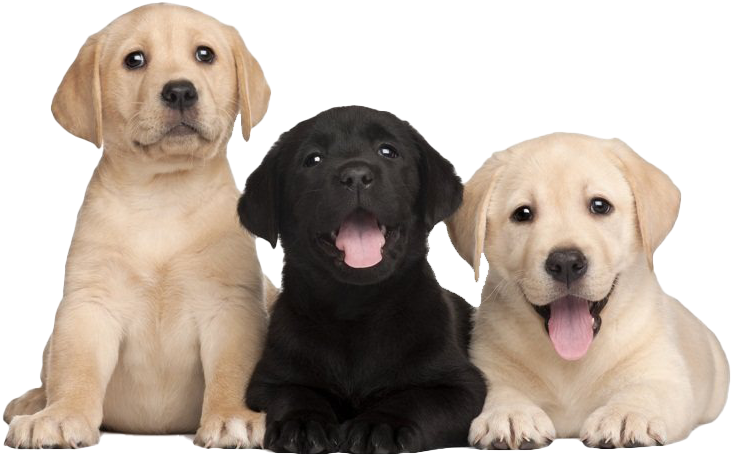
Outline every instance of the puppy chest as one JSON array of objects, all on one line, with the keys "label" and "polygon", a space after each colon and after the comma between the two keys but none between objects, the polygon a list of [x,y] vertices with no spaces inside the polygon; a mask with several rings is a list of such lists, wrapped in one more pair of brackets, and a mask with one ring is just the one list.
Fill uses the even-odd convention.
[{"label": "puppy chest", "polygon": [[415,378],[410,373],[418,370],[421,360],[412,356],[409,341],[395,337],[386,330],[379,330],[374,327],[363,327],[356,324],[342,324],[344,325],[322,327],[299,338],[301,347],[297,356],[302,361],[297,369],[303,374],[303,379],[315,385],[325,383],[334,391],[355,406],[374,392],[385,387],[396,387]]},{"label": "puppy chest", "polygon": [[188,273],[166,264],[140,275],[127,306],[128,311],[126,328],[121,347],[121,360],[131,368],[154,368],[162,375],[166,370],[190,370],[199,363],[199,347],[198,332],[194,314],[190,300],[195,298],[196,289],[186,279]]},{"label": "puppy chest", "polygon": [[198,331],[191,315],[186,315],[182,308],[172,309],[161,308],[156,304],[139,312],[139,317],[130,322],[121,344],[120,355],[120,362],[130,369],[145,369],[151,371],[156,371],[158,375],[175,374],[189,372],[200,365]]}]

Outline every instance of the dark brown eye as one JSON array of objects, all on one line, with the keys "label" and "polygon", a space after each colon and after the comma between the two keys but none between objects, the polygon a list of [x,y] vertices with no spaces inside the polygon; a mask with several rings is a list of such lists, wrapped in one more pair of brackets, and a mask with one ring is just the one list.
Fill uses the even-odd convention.
[{"label": "dark brown eye", "polygon": [[210,48],[206,46],[199,46],[194,54],[196,58],[199,62],[211,64],[215,59],[215,55],[214,51]]},{"label": "dark brown eye", "polygon": [[514,211],[511,217],[514,222],[522,223],[532,221],[534,216],[531,207],[527,206],[521,206]]},{"label": "dark brown eye", "polygon": [[312,153],[306,157],[303,164],[304,167],[313,167],[319,165],[323,160],[323,156],[319,153]]},{"label": "dark brown eye", "polygon": [[610,213],[612,209],[612,204],[605,199],[596,197],[598,198],[593,198],[590,202],[590,209],[591,213],[599,215],[606,215]]},{"label": "dark brown eye", "polygon": [[379,147],[378,151],[379,155],[384,156],[382,157],[393,159],[393,158],[397,158],[399,155],[395,148],[392,146],[387,144],[383,144]]},{"label": "dark brown eye", "polygon": [[144,67],[146,64],[146,57],[142,51],[137,51],[129,54],[125,57],[124,62],[125,66],[130,69],[138,69]]}]

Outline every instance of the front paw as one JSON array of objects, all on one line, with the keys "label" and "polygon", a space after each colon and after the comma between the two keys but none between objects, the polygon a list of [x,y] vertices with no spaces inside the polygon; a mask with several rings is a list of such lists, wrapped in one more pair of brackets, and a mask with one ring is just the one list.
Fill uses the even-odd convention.
[{"label": "front paw", "polygon": [[646,411],[625,406],[608,405],[599,408],[588,417],[581,431],[581,438],[586,446],[600,448],[637,447],[663,445],[666,440],[666,427],[662,420],[652,417]]},{"label": "front paw", "polygon": [[36,448],[79,448],[93,445],[98,443],[100,435],[99,428],[91,425],[88,418],[81,413],[60,409],[47,408],[32,415],[23,415],[15,416],[11,421],[5,442],[6,446],[25,449]]},{"label": "front paw", "polygon": [[385,416],[373,416],[369,417],[359,417],[343,424],[339,432],[341,442],[338,450],[353,453],[385,453],[418,452],[423,445],[418,430],[413,426],[404,422]]},{"label": "front paw", "polygon": [[210,413],[202,417],[200,426],[194,440],[194,444],[207,448],[254,448],[261,447],[265,430],[265,415],[245,409],[216,413]]},{"label": "front paw", "polygon": [[318,415],[293,415],[277,421],[267,421],[266,434],[264,440],[264,448],[277,452],[304,453],[326,453],[335,451],[337,447],[337,423],[329,421]]},{"label": "front paw", "polygon": [[547,446],[555,439],[555,429],[551,420],[543,410],[533,405],[516,405],[514,406],[501,406],[485,411],[472,421],[469,436],[469,442],[478,449],[535,449]]}]

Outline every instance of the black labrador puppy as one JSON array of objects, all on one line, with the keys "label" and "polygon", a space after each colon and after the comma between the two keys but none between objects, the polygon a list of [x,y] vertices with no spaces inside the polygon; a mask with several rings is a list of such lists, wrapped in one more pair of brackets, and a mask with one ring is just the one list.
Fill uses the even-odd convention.
[{"label": "black labrador puppy", "polygon": [[267,412],[264,447],[276,451],[312,453],[336,451],[387,453],[419,451],[466,444],[470,421],[480,413],[487,389],[482,376],[467,358],[473,308],[460,297],[441,288],[426,259],[428,234],[435,224],[452,214],[461,203],[462,187],[452,165],[435,151],[413,127],[391,114],[362,107],[333,108],[303,122],[282,136],[248,180],[237,210],[246,229],[275,245],[280,236],[285,254],[281,293],[273,308],[264,353],[253,374],[246,397],[250,408]]}]

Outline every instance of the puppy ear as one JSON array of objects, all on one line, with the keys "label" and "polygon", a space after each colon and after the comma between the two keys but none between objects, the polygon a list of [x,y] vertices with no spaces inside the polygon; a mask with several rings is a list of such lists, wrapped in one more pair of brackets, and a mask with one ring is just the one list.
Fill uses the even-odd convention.
[{"label": "puppy ear", "polygon": [[236,28],[230,27],[230,35],[233,46],[237,80],[242,132],[245,140],[249,141],[251,129],[261,121],[267,111],[271,91],[258,62],[248,50]]},{"label": "puppy ear", "polygon": [[628,182],[633,193],[639,232],[643,247],[650,269],[653,269],[653,254],[671,230],[678,216],[681,198],[680,192],[669,177],[659,169],[642,158],[627,145],[618,139],[614,139],[611,151],[618,160],[620,168]]},{"label": "puppy ear", "polygon": [[238,213],[242,225],[253,234],[266,240],[275,248],[277,243],[279,232],[278,193],[279,193],[277,177],[277,159],[278,151],[281,146],[281,139],[265,157],[261,164],[247,179],[244,192],[238,203]]},{"label": "puppy ear", "polygon": [[461,257],[473,267],[476,281],[479,280],[479,271],[480,261],[484,248],[486,234],[488,210],[492,194],[496,186],[505,163],[505,152],[498,152],[492,155],[465,185],[464,194],[464,201],[456,213],[446,221],[449,235],[452,242]]},{"label": "puppy ear", "polygon": [[88,38],[65,75],[54,97],[51,108],[55,119],[62,127],[72,134],[93,143],[98,149],[102,144],[102,111],[100,69],[100,59],[103,37],[101,32]]},{"label": "puppy ear", "polygon": [[439,222],[445,219],[457,210],[462,201],[463,186],[460,179],[456,174],[453,165],[443,157],[408,123],[404,122],[409,129],[413,140],[421,153],[419,165],[420,187],[420,204],[425,224],[430,230]]}]

